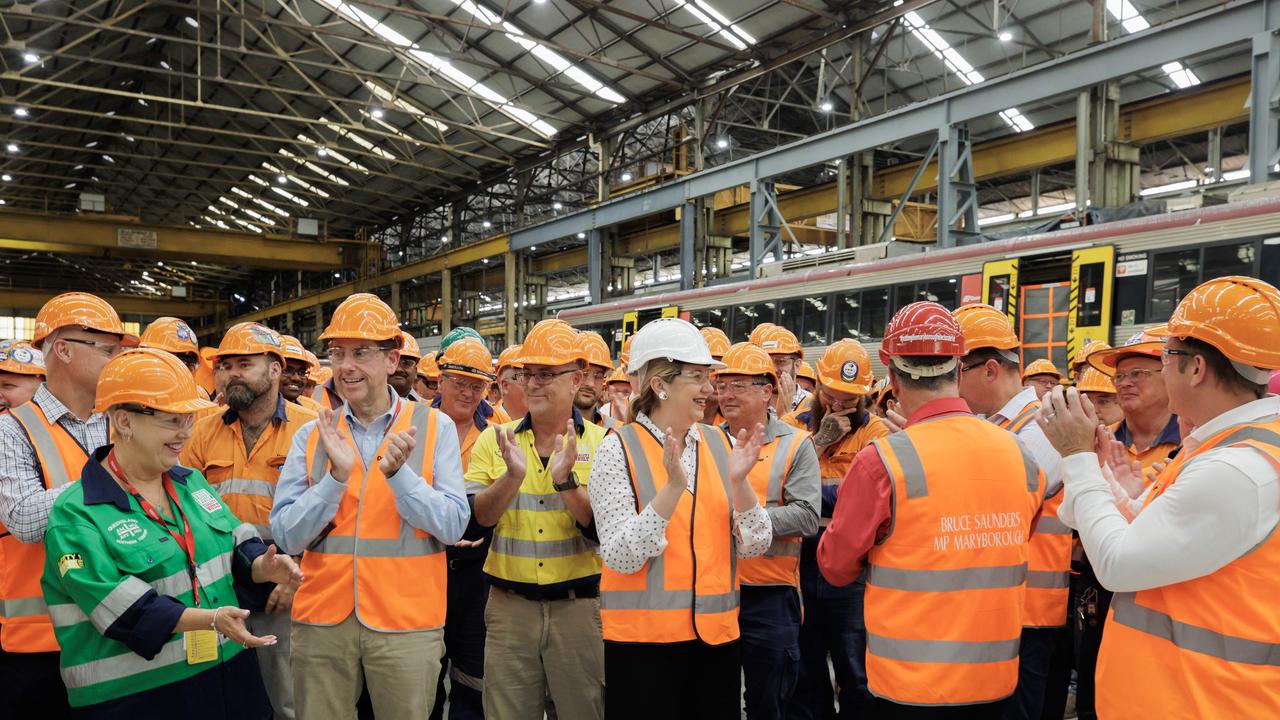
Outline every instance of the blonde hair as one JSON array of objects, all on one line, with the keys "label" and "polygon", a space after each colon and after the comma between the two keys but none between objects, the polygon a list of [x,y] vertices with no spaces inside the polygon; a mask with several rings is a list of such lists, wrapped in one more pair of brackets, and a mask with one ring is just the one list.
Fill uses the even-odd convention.
[{"label": "blonde hair", "polygon": [[683,364],[664,358],[656,358],[645,364],[638,374],[638,392],[634,395],[629,407],[628,422],[636,422],[639,414],[651,415],[660,402],[656,392],[652,389],[650,381],[656,377],[670,383],[682,372]]}]

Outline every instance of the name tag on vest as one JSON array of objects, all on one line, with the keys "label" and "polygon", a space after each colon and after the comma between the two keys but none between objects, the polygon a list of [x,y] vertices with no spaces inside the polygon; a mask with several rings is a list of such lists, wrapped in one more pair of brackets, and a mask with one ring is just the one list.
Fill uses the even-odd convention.
[{"label": "name tag on vest", "polygon": [[191,495],[203,509],[210,513],[216,512],[222,508],[220,501],[211,495],[211,493],[204,489],[199,489]]}]

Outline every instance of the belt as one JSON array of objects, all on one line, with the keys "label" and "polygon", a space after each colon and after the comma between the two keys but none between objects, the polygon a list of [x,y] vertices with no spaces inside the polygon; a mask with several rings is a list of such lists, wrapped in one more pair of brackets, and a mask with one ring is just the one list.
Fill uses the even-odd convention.
[{"label": "belt", "polygon": [[532,601],[551,601],[581,599],[599,598],[599,587],[565,588],[541,590],[519,590],[492,586],[494,590],[511,593]]}]

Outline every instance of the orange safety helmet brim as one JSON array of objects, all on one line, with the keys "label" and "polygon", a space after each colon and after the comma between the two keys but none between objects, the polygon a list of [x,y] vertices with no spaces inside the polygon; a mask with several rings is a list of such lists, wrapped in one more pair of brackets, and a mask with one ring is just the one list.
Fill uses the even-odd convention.
[{"label": "orange safety helmet brim", "polygon": [[802,360],[797,370],[797,377],[807,378],[816,383],[817,381],[817,376],[813,367],[809,362]]},{"label": "orange safety helmet brim", "polygon": [[1091,392],[1109,394],[1116,394],[1116,389],[1111,377],[1094,368],[1088,367],[1081,370],[1076,382],[1077,389],[1081,392]]},{"label": "orange safety helmet brim", "polygon": [[1109,376],[1114,375],[1119,362],[1126,357],[1139,356],[1159,360],[1166,339],[1169,333],[1166,325],[1160,324],[1140,333],[1136,333],[1129,337],[1124,344],[1105,350],[1100,350],[1087,355],[1086,360],[1090,367],[1097,369]]},{"label": "orange safety helmet brim", "polygon": [[775,386],[778,380],[777,373],[772,360],[768,353],[761,348],[749,342],[743,342],[732,345],[721,360],[726,367],[713,370],[712,375],[717,377],[723,375],[767,376]]},{"label": "orange safety helmet brim", "polygon": [[625,370],[629,363],[630,357],[630,351],[635,336],[634,333],[624,339],[620,352],[618,362],[619,366]]},{"label": "orange safety helmet brim", "polygon": [[24,341],[20,341],[11,344],[0,351],[0,372],[31,376],[44,376],[46,372],[43,353]]},{"label": "orange safety helmet brim", "polygon": [[726,334],[718,328],[707,326],[700,328],[700,332],[707,344],[713,359],[721,360],[732,344]]},{"label": "orange safety helmet brim", "polygon": [[174,354],[183,353],[199,353],[199,348],[196,336],[187,323],[178,318],[166,316],[156,319],[146,327],[140,338],[139,346],[163,350]]},{"label": "orange safety helmet brim", "polygon": [[1183,298],[1169,320],[1167,329],[1170,336],[1182,338],[1190,337],[1215,347],[1237,366],[1236,370],[1251,381],[1263,384],[1268,383],[1270,374],[1263,372],[1246,372],[1252,369],[1272,370],[1280,368],[1280,290],[1262,280],[1240,276],[1228,276],[1206,281]]},{"label": "orange safety helmet brim", "polygon": [[556,319],[546,319],[536,324],[524,338],[518,360],[523,366],[534,365],[555,366],[578,362],[578,354],[575,348],[578,332],[566,322]]},{"label": "orange safety helmet brim", "polygon": [[497,372],[500,374],[504,368],[511,367],[518,369],[523,369],[523,364],[518,360],[521,350],[521,345],[517,344],[506,347],[499,355],[496,365]]},{"label": "orange safety helmet brim", "polygon": [[607,344],[599,334],[593,331],[580,331],[575,344],[577,356],[584,364],[599,367],[607,374],[613,371],[614,367]]},{"label": "orange safety helmet brim", "polygon": [[134,404],[158,411],[179,414],[189,414],[214,406],[210,401],[202,399],[194,379],[187,367],[173,355],[165,351],[151,348],[137,348],[120,354],[107,363],[100,376],[95,399],[94,412],[102,412],[121,404]]},{"label": "orange safety helmet brim", "polygon": [[129,347],[139,345],[139,336],[126,332],[114,308],[102,298],[86,293],[73,292],[57,295],[42,306],[36,317],[32,346],[41,350],[42,341],[50,334],[61,327],[76,326],[86,329],[120,336],[122,345]]},{"label": "orange safety helmet brim", "polygon": [[435,351],[423,356],[419,361],[417,374],[429,379],[439,379],[441,371],[437,363]]},{"label": "orange safety helmet brim", "polygon": [[1014,350],[1020,346],[1020,342],[1014,330],[1013,324],[1007,315],[990,305],[981,303],[975,303],[962,306],[952,312],[962,332],[967,351],[972,352],[980,348],[993,348],[999,350]]},{"label": "orange safety helmet brim", "polygon": [[273,355],[283,364],[285,360],[281,336],[270,328],[255,322],[243,322],[231,327],[222,338],[214,355],[215,358],[252,355]]},{"label": "orange safety helmet brim", "polygon": [[834,390],[859,395],[865,395],[871,391],[874,380],[872,373],[870,357],[865,348],[856,340],[845,338],[829,346],[817,363],[817,372],[818,382]]},{"label": "orange safety helmet brim", "polygon": [[1051,375],[1056,376],[1059,382],[1064,378],[1063,374],[1053,365],[1051,361],[1042,358],[1034,361],[1025,367],[1021,376],[1024,381],[1028,378],[1037,375]]},{"label": "orange safety helmet brim", "polygon": [[380,342],[387,341],[394,341],[398,350],[401,346],[403,340],[397,317],[393,310],[383,301],[375,295],[368,293],[357,293],[347,297],[335,310],[329,323],[319,340],[348,339],[367,340]]},{"label": "orange safety helmet brim", "polygon": [[402,341],[400,349],[400,355],[401,359],[408,357],[412,358],[416,361],[421,359],[422,353],[419,344],[415,338],[407,332],[401,331],[401,337]]},{"label": "orange safety helmet brim", "polygon": [[794,333],[784,327],[773,325],[760,334],[759,343],[754,343],[770,355],[790,355],[798,357],[802,357],[803,352],[800,344]]},{"label": "orange safety helmet brim", "polygon": [[492,357],[488,349],[482,342],[471,337],[465,337],[453,342],[443,354],[435,360],[439,371],[484,380],[491,381],[495,379]]}]

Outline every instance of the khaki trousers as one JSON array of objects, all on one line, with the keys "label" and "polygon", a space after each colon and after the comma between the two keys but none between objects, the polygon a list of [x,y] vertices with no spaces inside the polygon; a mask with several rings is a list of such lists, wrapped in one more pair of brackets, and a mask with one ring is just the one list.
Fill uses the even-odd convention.
[{"label": "khaki trousers", "polygon": [[352,720],[362,686],[367,683],[377,720],[422,720],[431,713],[444,649],[442,628],[409,632],[377,632],[360,624],[354,614],[335,626],[315,626],[294,622],[292,626],[292,660],[297,716],[306,720]]},{"label": "khaki trousers", "polygon": [[246,623],[250,632],[256,636],[275,635],[278,641],[276,645],[257,648],[256,652],[267,693],[270,699],[275,720],[295,720],[293,677],[290,667],[291,645],[291,613],[287,609],[278,613],[252,612]]},{"label": "khaki trousers", "polygon": [[598,598],[535,601],[496,587],[491,587],[485,614],[487,631],[484,671],[484,716],[498,720],[542,720],[548,696],[554,705],[558,720],[600,720],[604,714],[603,692],[604,676],[603,646]]}]

